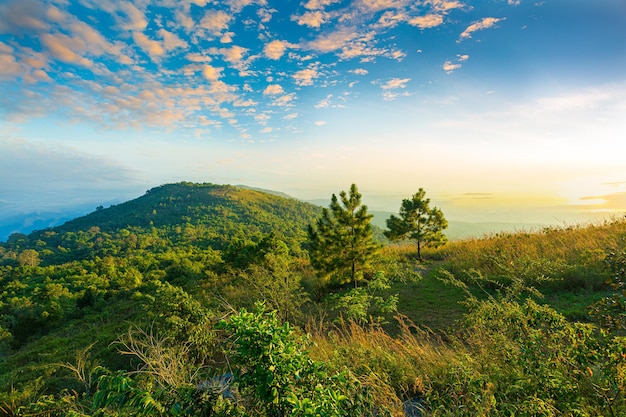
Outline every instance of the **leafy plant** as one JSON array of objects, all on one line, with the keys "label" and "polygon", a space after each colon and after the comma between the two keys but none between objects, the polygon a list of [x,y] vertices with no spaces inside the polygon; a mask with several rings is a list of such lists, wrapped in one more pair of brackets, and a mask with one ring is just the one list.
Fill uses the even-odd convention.
[{"label": "leafy plant", "polygon": [[249,312],[244,309],[221,322],[219,327],[228,333],[232,341],[233,350],[230,356],[230,362],[235,368],[235,379],[244,395],[251,395],[258,405],[256,412],[260,415],[273,417],[288,416],[317,416],[338,417],[348,415],[358,410],[366,412],[369,405],[348,396],[358,390],[359,386],[349,372],[332,373],[320,362],[313,361],[306,350],[306,339],[298,334],[288,323],[280,323],[275,311],[267,312],[262,304],[258,303],[254,312]]},{"label": "leafy plant", "polygon": [[366,285],[358,288],[354,288],[345,293],[340,293],[333,295],[334,303],[334,308],[342,314],[337,321],[352,320],[364,324],[370,317],[375,322],[381,324],[385,322],[384,315],[397,312],[398,295],[384,295],[383,292],[391,288],[390,281],[385,275],[383,271],[377,271],[372,279],[368,281]]}]

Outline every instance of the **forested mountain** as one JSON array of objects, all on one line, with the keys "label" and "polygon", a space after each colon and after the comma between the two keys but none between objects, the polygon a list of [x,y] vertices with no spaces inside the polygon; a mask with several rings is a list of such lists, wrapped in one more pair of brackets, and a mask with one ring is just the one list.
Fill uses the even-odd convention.
[{"label": "forested mountain", "polygon": [[296,251],[305,235],[306,226],[320,214],[321,208],[307,203],[258,191],[226,185],[178,183],[160,186],[149,190],[142,196],[133,200],[106,208],[100,207],[90,214],[71,220],[60,226],[33,232],[29,235],[13,234],[4,245],[5,259],[26,249],[36,250],[44,263],[89,256],[113,255],[124,249],[160,245],[167,246],[187,244],[198,247],[222,250],[236,240],[252,241],[260,239],[271,232],[287,243]]},{"label": "forested mountain", "polygon": [[[147,191],[145,195],[133,200],[104,209],[100,207],[93,213],[70,221],[51,230],[58,233],[86,231],[93,227],[99,228],[101,232],[109,233],[124,229],[160,229],[161,233],[165,232],[194,238],[192,228],[201,228],[194,233],[212,241],[219,242],[238,234],[250,236],[271,231],[289,238],[298,238],[308,223],[320,213],[320,208],[294,199],[273,195],[263,192],[227,185],[178,183],[159,186]],[[32,238],[40,238],[50,236],[49,231],[33,233]]]}]

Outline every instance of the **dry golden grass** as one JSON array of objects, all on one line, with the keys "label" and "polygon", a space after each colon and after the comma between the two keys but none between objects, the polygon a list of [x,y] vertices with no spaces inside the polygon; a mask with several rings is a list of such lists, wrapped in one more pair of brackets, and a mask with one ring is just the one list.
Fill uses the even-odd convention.
[{"label": "dry golden grass", "polygon": [[402,402],[412,398],[423,397],[433,380],[438,378],[442,371],[467,360],[468,356],[463,347],[444,343],[440,336],[416,326],[403,317],[398,317],[401,331],[397,337],[393,337],[378,326],[361,326],[355,323],[346,323],[341,326],[333,326],[329,328],[323,325],[309,326],[308,330],[313,343],[310,353],[312,357],[340,369],[349,368],[370,391],[378,404],[385,406],[392,411],[394,415],[403,416],[401,408]]},{"label": "dry golden grass", "polygon": [[469,270],[478,270],[484,275],[496,278],[509,275],[523,276],[529,279],[547,278],[551,283],[551,288],[560,289],[572,289],[577,288],[598,289],[606,279],[603,262],[606,253],[624,246],[626,237],[626,222],[623,218],[562,227],[551,227],[533,232],[499,233],[479,238],[451,242],[440,248],[426,252],[426,256],[443,261],[447,270],[458,276]]}]

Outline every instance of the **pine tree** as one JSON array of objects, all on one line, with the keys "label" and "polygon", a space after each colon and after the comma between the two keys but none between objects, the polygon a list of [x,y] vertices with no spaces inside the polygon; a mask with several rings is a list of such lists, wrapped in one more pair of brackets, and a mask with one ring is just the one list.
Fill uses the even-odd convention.
[{"label": "pine tree", "polygon": [[364,270],[380,247],[374,240],[370,223],[373,216],[367,213],[367,206],[361,204],[361,195],[358,191],[356,185],[352,184],[348,195],[344,190],[340,194],[341,205],[335,194],[332,195],[331,203],[328,209],[324,209],[322,215],[317,221],[315,226],[309,225],[308,232],[310,244],[309,251],[312,265],[317,270],[329,276],[349,276],[355,287],[362,276]]},{"label": "pine tree", "polygon": [[416,241],[418,250],[418,259],[422,261],[421,249],[425,246],[430,245],[436,247],[446,243],[447,239],[442,230],[447,229],[448,223],[441,210],[435,207],[430,208],[430,199],[425,197],[425,193],[424,189],[420,188],[417,193],[413,195],[411,199],[403,199],[398,216],[392,215],[386,222],[388,230],[384,232],[385,236],[394,241],[407,239]]}]

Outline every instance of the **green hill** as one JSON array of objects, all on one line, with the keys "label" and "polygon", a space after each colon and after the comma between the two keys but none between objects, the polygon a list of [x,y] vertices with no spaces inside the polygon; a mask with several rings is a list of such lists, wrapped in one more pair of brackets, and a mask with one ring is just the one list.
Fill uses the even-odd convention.
[{"label": "green hill", "polygon": [[[186,225],[203,226],[208,232],[228,236],[241,232],[247,235],[272,232],[289,237],[299,236],[306,225],[319,215],[320,211],[319,207],[284,196],[279,196],[256,190],[226,185],[182,183],[164,185],[148,190],[145,195],[133,200],[106,208],[101,208],[90,214],[70,221],[52,230],[60,233],[87,230],[92,227],[97,227],[104,232],[110,232],[125,228],[153,228],[171,230]],[[35,233],[35,236],[41,236],[45,233]]]},{"label": "green hill", "polygon": [[148,190],[146,194],[133,200],[106,208],[101,207],[89,214],[69,221],[60,226],[32,232],[28,235],[13,234],[3,246],[6,252],[15,254],[27,249],[36,250],[44,264],[52,264],[74,259],[98,256],[115,255],[128,250],[149,247],[153,250],[160,251],[167,247],[184,246],[222,250],[228,247],[236,239],[244,241],[258,241],[270,233],[285,241],[293,251],[299,251],[300,242],[306,237],[306,227],[321,214],[321,207],[289,198],[249,189],[227,185],[178,183],[164,185]]}]

